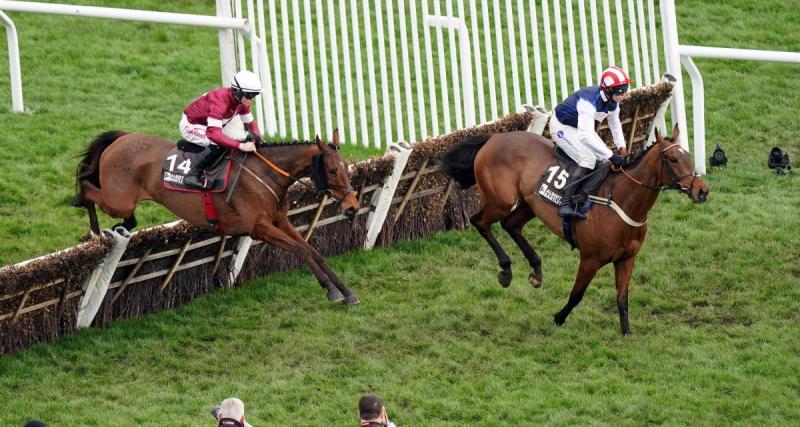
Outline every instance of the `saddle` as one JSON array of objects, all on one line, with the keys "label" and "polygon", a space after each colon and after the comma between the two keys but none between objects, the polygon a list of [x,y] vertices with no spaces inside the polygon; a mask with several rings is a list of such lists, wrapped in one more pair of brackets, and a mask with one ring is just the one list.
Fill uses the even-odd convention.
[{"label": "saddle", "polygon": [[166,156],[162,167],[162,183],[163,187],[171,190],[200,193],[205,191],[216,192],[222,192],[226,190],[232,161],[230,154],[220,157],[215,164],[212,165],[205,170],[205,177],[211,185],[208,189],[199,189],[192,187],[188,187],[183,184],[183,180],[191,168],[192,164],[197,161],[199,156],[206,148],[181,140],[176,145],[176,147],[169,151]]},{"label": "saddle", "polygon": [[[556,146],[554,149],[554,159],[545,170],[540,179],[535,191],[542,198],[557,207],[560,206],[561,199],[563,195],[563,190],[569,176],[567,171],[576,164],[562,149]],[[594,171],[578,184],[580,186],[578,190],[575,194],[575,199],[585,201],[588,194],[594,194],[608,174],[609,168],[602,167]]]},{"label": "saddle", "polygon": [[[568,180],[569,174],[568,169],[577,164],[562,149],[556,146],[554,150],[554,159],[543,173],[535,190],[538,195],[556,207],[560,206],[563,190]],[[587,195],[593,195],[607,176],[610,168],[602,167],[592,172],[579,183],[573,184],[579,186],[573,197],[572,201],[576,204],[578,212],[585,214],[591,209],[592,203]],[[569,243],[572,249],[576,249],[578,245],[573,236],[574,229],[571,218],[563,218],[562,225],[565,240]]]}]

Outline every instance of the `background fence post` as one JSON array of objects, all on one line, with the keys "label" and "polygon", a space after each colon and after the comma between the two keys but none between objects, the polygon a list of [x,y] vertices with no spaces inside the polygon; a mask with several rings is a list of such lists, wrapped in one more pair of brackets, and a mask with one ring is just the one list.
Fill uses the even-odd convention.
[{"label": "background fence post", "polygon": [[84,328],[90,326],[105,297],[112,278],[123,255],[126,250],[131,236],[125,228],[118,227],[113,230],[104,230],[104,233],[112,236],[114,242],[110,251],[103,260],[83,284],[84,295],[80,302],[78,315],[76,323],[76,328]]},{"label": "background fence post", "polygon": [[229,281],[229,286],[232,287],[245,261],[252,243],[252,237],[244,236],[238,239],[234,251],[235,255],[231,262]]},{"label": "background fence post", "polygon": [[393,154],[395,159],[393,171],[382,187],[374,192],[370,205],[370,212],[366,222],[367,232],[364,248],[368,250],[372,249],[383,226],[393,199],[395,192],[408,160],[412,151],[410,144],[403,142],[391,143],[387,146],[386,154]]}]

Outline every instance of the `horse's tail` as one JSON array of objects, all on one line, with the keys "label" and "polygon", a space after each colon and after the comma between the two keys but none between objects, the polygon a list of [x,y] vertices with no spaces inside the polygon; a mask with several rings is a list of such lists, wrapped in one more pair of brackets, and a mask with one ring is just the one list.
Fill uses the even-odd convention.
[{"label": "horse's tail", "polygon": [[97,136],[87,147],[84,152],[76,157],[82,157],[82,161],[78,165],[76,172],[76,180],[77,192],[71,202],[72,206],[81,207],[85,206],[85,202],[81,182],[87,180],[97,187],[100,188],[99,175],[99,167],[101,154],[116,140],[126,134],[126,132],[118,131],[107,131]]},{"label": "horse's tail", "polygon": [[457,182],[463,188],[468,188],[476,184],[476,180],[474,170],[474,161],[478,152],[492,135],[490,134],[477,134],[458,143],[449,148],[443,158],[442,165],[443,171]]}]

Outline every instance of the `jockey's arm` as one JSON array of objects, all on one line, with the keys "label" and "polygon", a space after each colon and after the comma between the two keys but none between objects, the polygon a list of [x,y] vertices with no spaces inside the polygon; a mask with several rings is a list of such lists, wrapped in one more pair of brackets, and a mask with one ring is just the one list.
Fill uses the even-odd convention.
[{"label": "jockey's arm", "polygon": [[594,115],[596,111],[593,105],[587,101],[582,99],[577,102],[578,120],[578,132],[580,140],[593,152],[601,159],[607,159],[611,157],[613,153],[606,145],[604,141],[598,136],[594,129],[595,121]]},{"label": "jockey's arm", "polygon": [[618,104],[616,109],[609,113],[607,119],[610,131],[611,131],[614,144],[620,151],[620,152],[627,151],[622,126],[619,115],[620,115],[620,108]]},{"label": "jockey's arm", "polygon": [[222,133],[222,120],[209,117],[207,121],[208,124],[206,132],[206,136],[210,141],[215,143],[220,146],[231,149],[239,149],[240,142],[226,136]]},{"label": "jockey's arm", "polygon": [[261,135],[261,133],[256,121],[254,119],[252,113],[249,112],[240,114],[241,119],[243,124],[245,128],[252,136],[254,141],[258,144],[264,144],[264,141]]}]

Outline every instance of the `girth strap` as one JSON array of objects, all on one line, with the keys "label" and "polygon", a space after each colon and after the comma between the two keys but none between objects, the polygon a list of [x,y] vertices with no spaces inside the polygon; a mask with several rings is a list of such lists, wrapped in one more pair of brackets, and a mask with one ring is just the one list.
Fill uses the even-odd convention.
[{"label": "girth strap", "polygon": [[204,207],[204,212],[209,223],[219,234],[224,234],[224,230],[223,227],[219,221],[217,212],[216,208],[214,204],[212,195],[210,191],[206,190],[201,192],[201,199],[203,203]]}]

